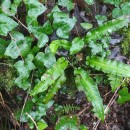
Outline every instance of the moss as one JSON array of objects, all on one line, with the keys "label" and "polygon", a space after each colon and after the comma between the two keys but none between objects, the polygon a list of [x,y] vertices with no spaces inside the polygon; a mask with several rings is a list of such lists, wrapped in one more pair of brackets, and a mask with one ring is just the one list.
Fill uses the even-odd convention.
[{"label": "moss", "polygon": [[9,90],[13,87],[11,86],[14,86],[15,74],[15,70],[11,67],[6,64],[2,63],[0,65],[0,90],[3,89]]},{"label": "moss", "polygon": [[124,38],[121,44],[122,48],[122,50],[123,54],[129,56],[130,54],[130,27],[127,29],[122,31],[124,32],[122,33],[124,36]]}]

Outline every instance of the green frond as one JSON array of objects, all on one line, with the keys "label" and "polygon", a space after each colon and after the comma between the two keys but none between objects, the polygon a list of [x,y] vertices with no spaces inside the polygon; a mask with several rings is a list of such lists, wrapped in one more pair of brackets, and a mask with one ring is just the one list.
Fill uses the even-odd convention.
[{"label": "green frond", "polygon": [[84,39],[86,43],[93,41],[95,41],[102,38],[102,36],[106,35],[118,30],[119,29],[123,27],[128,25],[129,21],[128,18],[118,18],[120,19],[115,19],[107,22],[102,25],[100,25],[100,26],[95,28],[88,32]]},{"label": "green frond", "polygon": [[63,56],[62,58],[58,59],[58,60],[51,68],[46,71],[46,74],[45,72],[41,78],[41,81],[37,84],[33,90],[32,89],[31,95],[35,95],[48,89],[48,87],[56,82],[56,78],[57,80],[64,72],[64,71],[68,65],[68,63],[65,59]]},{"label": "green frond", "polygon": [[85,95],[86,93],[87,98],[92,104],[94,108],[96,114],[94,114],[98,116],[97,117],[103,121],[104,119],[104,110],[101,95],[100,97],[99,91],[97,86],[92,79],[87,73],[86,71],[80,68],[79,69],[75,69],[74,74],[75,72],[76,79],[75,77],[75,81],[77,85],[78,89],[84,91]]},{"label": "green frond", "polygon": [[44,103],[48,103],[49,101],[50,100],[51,100],[61,86],[64,82],[65,82],[66,78],[64,74],[64,72],[55,82],[51,87],[50,89],[49,87],[48,94],[47,92],[46,96],[43,101]]},{"label": "green frond", "polygon": [[96,69],[99,70],[103,71],[105,73],[110,73],[118,76],[129,77],[130,77],[130,66],[126,64],[119,62],[110,60],[95,56],[91,56],[93,57],[87,57],[86,60],[86,64],[90,65],[91,67]]}]

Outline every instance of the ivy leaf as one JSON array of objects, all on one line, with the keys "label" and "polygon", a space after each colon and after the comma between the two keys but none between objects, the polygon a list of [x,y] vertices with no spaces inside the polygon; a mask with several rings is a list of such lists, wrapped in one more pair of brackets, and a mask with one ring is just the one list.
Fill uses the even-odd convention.
[{"label": "ivy leaf", "polygon": [[37,84],[33,90],[32,89],[31,95],[35,95],[44,91],[51,85],[54,84],[55,81],[58,77],[59,79],[59,76],[63,74],[64,71],[68,65],[68,62],[64,59],[66,58],[61,57],[63,58],[58,59],[58,60],[51,68],[46,71],[46,74],[45,72],[41,78],[41,81]]},{"label": "ivy leaf", "polygon": [[18,26],[18,23],[14,21],[14,20],[7,16],[3,14],[0,14],[0,35],[7,36],[8,32],[12,30],[17,26]]},{"label": "ivy leaf", "polygon": [[114,10],[112,12],[112,16],[115,18],[120,17],[118,16],[129,15],[130,13],[130,2],[125,2],[127,3],[123,3],[121,6],[121,7],[114,8]]},{"label": "ivy leaf", "polygon": [[37,46],[40,48],[44,47],[45,45],[49,40],[48,36],[46,34],[38,32],[36,32],[35,35],[38,40]]},{"label": "ivy leaf", "polygon": [[116,101],[121,104],[122,104],[128,101],[130,101],[130,93],[128,93],[128,88],[126,87],[124,88],[118,92],[119,96],[118,100]]},{"label": "ivy leaf", "polygon": [[12,40],[8,47],[6,48],[5,55],[8,56],[9,56],[13,59],[15,59],[20,55],[24,57],[26,57],[29,52],[30,52],[31,48],[31,43],[33,39],[30,37],[26,37],[25,39],[24,35],[18,32],[15,32],[15,31],[11,33],[12,37]]},{"label": "ivy leaf", "polygon": [[71,55],[75,54],[81,50],[83,48],[84,44],[84,40],[78,37],[77,37],[73,39],[71,48],[70,49],[70,53]]},{"label": "ivy leaf", "polygon": [[33,58],[34,59],[33,55],[29,54],[27,58],[26,57],[25,62],[21,60],[17,61],[14,65],[15,68],[17,69],[18,73],[20,76],[28,78],[30,74],[31,70],[35,69],[35,67],[33,63],[32,62]]},{"label": "ivy leaf", "polygon": [[46,122],[44,120],[40,120],[42,121],[37,122],[38,130],[43,130],[48,126]]},{"label": "ivy leaf", "polygon": [[65,0],[67,1],[62,0],[58,0],[58,5],[65,7],[68,7],[66,8],[70,11],[74,8],[74,4],[72,0]]},{"label": "ivy leaf", "polygon": [[74,73],[76,77],[75,80],[76,83],[78,88],[81,92],[81,89],[86,95],[86,96],[88,99],[92,104],[97,117],[103,121],[104,121],[104,111],[102,99],[101,97],[97,86],[92,79],[86,72],[86,71],[80,68],[76,69],[75,69]]},{"label": "ivy leaf", "polygon": [[80,23],[81,27],[86,30],[88,30],[92,28],[94,26],[92,24],[88,23]]},{"label": "ivy leaf", "polygon": [[24,1],[28,8],[28,16],[32,18],[36,18],[43,13],[46,9],[46,7],[41,3],[37,0],[24,0]]},{"label": "ivy leaf", "polygon": [[85,0],[86,3],[90,5],[94,4],[94,0]]},{"label": "ivy leaf", "polygon": [[56,59],[54,55],[50,50],[48,47],[45,49],[45,53],[43,57],[44,62],[43,60],[44,64],[44,66],[48,68],[50,68],[56,61]]},{"label": "ivy leaf", "polygon": [[51,23],[48,21],[46,22],[45,22],[42,28],[43,32],[46,34],[50,34],[54,31],[53,30]]},{"label": "ivy leaf", "polygon": [[57,52],[58,48],[63,48],[67,50],[69,50],[71,45],[71,43],[66,40],[53,40],[50,45],[50,51],[54,54]]},{"label": "ivy leaf", "polygon": [[35,64],[40,67],[44,66],[43,65],[48,68],[50,68],[56,61],[56,59],[54,55],[50,50],[51,49],[47,48],[45,49],[45,53],[42,52],[38,52],[35,58]]},{"label": "ivy leaf", "polygon": [[30,83],[28,78],[27,77],[23,77],[22,75],[17,78],[16,79],[14,82],[15,84],[16,85],[20,88],[24,89],[22,90],[27,90],[31,85],[31,83]]},{"label": "ivy leaf", "polygon": [[119,76],[126,77],[130,77],[130,66],[126,64],[119,62],[105,59],[100,57],[94,56],[90,57],[87,57],[86,60],[86,64],[90,65],[91,67],[96,69],[99,70],[103,71],[105,73],[109,73]]},{"label": "ivy leaf", "polygon": [[57,124],[56,123],[55,130],[69,130],[67,129],[75,130],[79,130],[78,125],[79,127],[79,120],[77,116],[63,116],[63,118],[62,116]]},{"label": "ivy leaf", "polygon": [[99,25],[103,24],[106,20],[107,22],[107,17],[102,15],[96,15],[95,18],[96,18]]},{"label": "ivy leaf", "polygon": [[11,16],[13,15],[13,16],[17,13],[17,9],[19,5],[22,1],[23,0],[13,0],[13,2],[10,1],[12,0],[3,0],[1,6],[3,13],[4,13]]}]

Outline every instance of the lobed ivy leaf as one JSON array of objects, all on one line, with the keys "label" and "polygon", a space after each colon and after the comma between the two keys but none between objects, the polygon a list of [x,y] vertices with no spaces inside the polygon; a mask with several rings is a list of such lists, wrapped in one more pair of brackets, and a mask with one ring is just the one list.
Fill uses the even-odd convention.
[{"label": "lobed ivy leaf", "polygon": [[88,30],[92,28],[94,26],[92,24],[88,23],[80,23],[81,27],[86,30]]},{"label": "lobed ivy leaf", "polygon": [[49,69],[45,72],[41,78],[41,81],[37,84],[33,90],[32,89],[31,95],[33,95],[33,96],[44,91],[50,86],[56,82],[54,81],[60,77],[60,74],[61,76],[68,65],[68,62],[64,59],[66,58],[61,57],[63,58],[58,59],[58,61]]},{"label": "lobed ivy leaf", "polygon": [[18,26],[18,23],[16,22],[12,19],[4,14],[0,14],[0,35],[7,36],[8,32],[13,30],[14,28]]},{"label": "lobed ivy leaf", "polygon": [[119,97],[117,101],[118,103],[122,104],[128,101],[130,101],[130,93],[128,93],[128,88],[126,86],[124,89],[123,87],[120,91],[119,89],[118,95],[119,93]]},{"label": "lobed ivy leaf", "polygon": [[120,7],[114,8],[114,10],[112,12],[112,16],[115,18],[125,15],[130,15],[130,2],[127,2],[123,3]]},{"label": "lobed ivy leaf", "polygon": [[63,116],[63,118],[62,116],[57,124],[56,123],[55,130],[69,130],[67,129],[75,130],[79,130],[79,120],[77,116]]},{"label": "lobed ivy leaf", "polygon": [[24,57],[28,56],[27,55],[31,50],[31,43],[33,39],[30,37],[26,37],[25,39],[24,35],[18,32],[13,31],[11,34],[12,38],[11,42],[7,48],[6,49],[5,54],[6,56],[10,56],[12,59],[16,59],[19,55]]},{"label": "lobed ivy leaf", "polygon": [[70,11],[74,8],[74,5],[73,0],[65,0],[67,1],[62,0],[58,0],[58,5],[65,7]]},{"label": "lobed ivy leaf", "polygon": [[27,58],[26,57],[25,61],[20,60],[15,63],[14,66],[17,70],[18,74],[23,77],[27,77],[28,78],[30,74],[31,70],[35,69],[35,67],[33,63],[32,62],[34,58],[33,55],[29,54]]},{"label": "lobed ivy leaf", "polygon": [[104,111],[102,99],[101,97],[97,86],[92,79],[87,73],[86,71],[80,68],[76,69],[74,71],[75,77],[76,75],[75,80],[76,84],[79,90],[84,92],[85,93],[87,98],[92,104],[94,108],[95,114],[97,117],[103,121],[104,121]]},{"label": "lobed ivy leaf", "polygon": [[37,0],[23,0],[27,6],[28,10],[28,16],[32,18],[36,18],[43,13],[46,9],[46,7],[41,3]]},{"label": "lobed ivy leaf", "polygon": [[126,64],[116,61],[108,60],[100,57],[94,56],[90,57],[87,57],[86,60],[86,64],[90,65],[91,67],[96,69],[99,70],[103,71],[105,73],[109,73],[119,76],[126,77],[130,77],[130,66]]},{"label": "lobed ivy leaf", "polygon": [[83,47],[85,43],[84,44],[84,39],[77,37],[73,39],[71,48],[70,49],[70,53],[71,55],[75,54],[80,51]]},{"label": "lobed ivy leaf", "polygon": [[50,51],[54,54],[57,52],[58,48],[63,48],[67,50],[69,50],[71,45],[71,43],[66,40],[53,40],[50,45]]},{"label": "lobed ivy leaf", "polygon": [[3,13],[4,13],[10,16],[14,16],[17,12],[17,9],[20,4],[22,1],[23,0],[13,0],[13,2],[10,0],[3,0],[1,6]]}]

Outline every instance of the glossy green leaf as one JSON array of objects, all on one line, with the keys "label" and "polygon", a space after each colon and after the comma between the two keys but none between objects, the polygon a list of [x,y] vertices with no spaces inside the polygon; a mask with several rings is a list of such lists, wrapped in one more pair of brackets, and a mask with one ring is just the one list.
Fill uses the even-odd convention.
[{"label": "glossy green leaf", "polygon": [[76,77],[75,76],[75,81],[77,86],[80,91],[82,90],[86,95],[87,99],[91,102],[94,108],[94,110],[96,114],[97,117],[103,121],[104,121],[104,111],[102,99],[101,97],[97,86],[92,79],[86,72],[86,71],[80,68],[79,69],[75,69],[74,73]]},{"label": "glossy green leaf", "polygon": [[118,92],[119,96],[118,100],[116,101],[121,104],[122,104],[128,101],[130,101],[130,93],[128,93],[128,88],[126,87],[122,89]]},{"label": "glossy green leaf", "polygon": [[42,121],[37,122],[38,130],[43,130],[48,126],[46,122],[42,120]]},{"label": "glossy green leaf", "polygon": [[50,85],[54,84],[55,80],[59,78],[60,76],[60,74],[61,76],[68,65],[68,62],[64,59],[66,58],[61,57],[63,58],[58,59],[58,60],[51,68],[46,71],[46,74],[45,72],[41,78],[41,81],[37,84],[33,90],[32,89],[31,95],[35,95],[46,90]]},{"label": "glossy green leaf", "polygon": [[128,25],[129,21],[128,18],[124,17],[125,18],[115,19],[111,21],[109,21],[103,24],[104,25],[100,25],[100,26],[95,28],[88,32],[84,39],[85,39],[86,44],[87,43],[93,41],[95,41],[102,38],[103,36],[113,32],[123,27]]},{"label": "glossy green leaf", "polygon": [[42,28],[43,32],[46,34],[50,34],[54,31],[53,30],[51,23],[48,21],[46,22],[45,22]]},{"label": "glossy green leaf", "polygon": [[96,18],[99,25],[100,25],[107,21],[107,17],[104,15],[96,15],[95,18]]},{"label": "glossy green leaf", "polygon": [[70,53],[71,55],[75,54],[81,50],[83,48],[84,44],[84,40],[78,37],[77,37],[73,39],[71,48],[70,49]]},{"label": "glossy green leaf", "polygon": [[61,86],[66,80],[66,78],[64,74],[62,74],[55,82],[51,87],[52,88],[49,88],[48,92],[45,97],[43,101],[45,103],[49,102],[53,97]]},{"label": "glossy green leaf", "polygon": [[67,129],[75,130],[79,130],[78,124],[79,126],[79,120],[77,116],[63,116],[63,118],[62,116],[57,124],[56,123],[55,130],[69,130]]},{"label": "glossy green leaf", "polygon": [[19,55],[25,57],[26,57],[29,52],[30,52],[31,48],[31,43],[33,39],[30,37],[26,37],[25,39],[24,35],[18,32],[15,32],[15,31],[11,33],[12,37],[11,43],[9,45],[6,49],[5,54],[6,56],[10,56],[12,59],[16,59]]},{"label": "glossy green leaf", "polygon": [[120,7],[114,8],[114,10],[112,12],[112,16],[115,18],[125,15],[130,15],[130,2],[125,2],[127,3],[123,3]]},{"label": "glossy green leaf", "polygon": [[7,14],[11,16],[13,15],[13,16],[17,13],[17,9],[19,5],[22,1],[23,0],[13,0],[13,2],[10,0],[2,0],[1,8],[2,8],[3,13]]},{"label": "glossy green leaf", "polygon": [[130,77],[130,66],[126,64],[119,62],[111,60],[108,60],[100,57],[94,56],[90,57],[87,57],[86,60],[86,64],[90,65],[91,67],[96,69],[99,70],[103,71],[105,73],[110,73],[118,76],[129,77]]},{"label": "glossy green leaf", "polygon": [[80,23],[81,27],[86,30],[88,30],[92,28],[94,26],[92,24],[88,23]]},{"label": "glossy green leaf", "polygon": [[94,0],[85,0],[86,3],[90,5],[94,4]]},{"label": "glossy green leaf", "polygon": [[70,49],[71,43],[66,40],[55,40],[51,42],[50,47],[51,52],[55,54],[57,52],[58,48],[65,48],[63,49],[69,50]]},{"label": "glossy green leaf", "polygon": [[23,77],[27,77],[28,78],[30,74],[31,70],[35,69],[35,67],[33,63],[32,62],[32,61],[34,58],[30,53],[27,58],[26,57],[25,61],[20,60],[15,63],[14,66],[17,70],[18,74]]},{"label": "glossy green leaf", "polygon": [[67,1],[62,0],[58,0],[58,5],[65,7],[70,11],[74,8],[74,4],[73,0],[65,0]]},{"label": "glossy green leaf", "polygon": [[41,3],[37,0],[24,0],[25,4],[27,5],[28,11],[28,16],[33,17],[31,18],[36,18],[43,13],[46,9],[46,7]]},{"label": "glossy green leaf", "polygon": [[8,32],[12,30],[19,25],[18,24],[17,22],[16,22],[12,19],[4,14],[0,14],[0,35],[7,36]]}]

